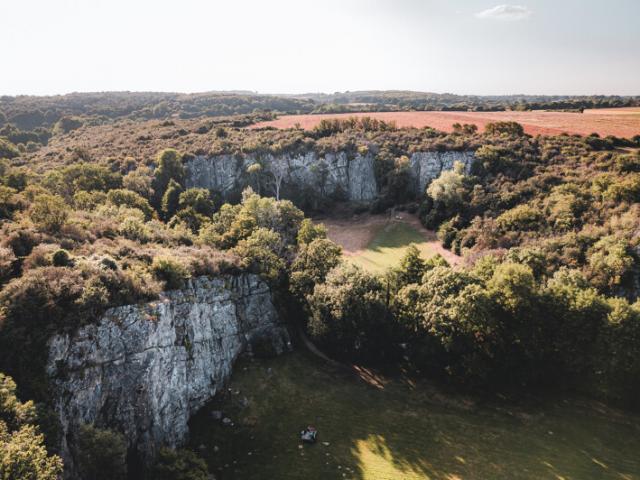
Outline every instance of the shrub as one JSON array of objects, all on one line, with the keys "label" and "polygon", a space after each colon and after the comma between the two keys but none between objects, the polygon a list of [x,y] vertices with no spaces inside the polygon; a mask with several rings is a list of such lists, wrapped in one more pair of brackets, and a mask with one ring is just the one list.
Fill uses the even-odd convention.
[{"label": "shrub", "polygon": [[1,137],[0,138],[0,158],[6,158],[11,159],[20,156],[20,152],[17,147],[7,140]]},{"label": "shrub", "polygon": [[90,192],[84,191],[79,191],[74,194],[73,200],[74,206],[78,209],[82,210],[89,211],[93,210],[100,205],[104,205],[107,200],[107,194],[103,192],[99,191],[94,191]]},{"label": "shrub", "polygon": [[182,287],[190,275],[187,269],[183,263],[175,258],[167,256],[154,257],[151,267],[151,271],[156,278],[164,283],[165,289],[177,289]]},{"label": "shrub", "polygon": [[29,217],[37,227],[45,231],[53,233],[59,232],[62,227],[66,222],[69,214],[67,205],[61,197],[47,194],[40,194],[35,197],[29,211]]},{"label": "shrub", "polygon": [[0,185],[0,219],[8,219],[12,218],[14,212],[19,208],[20,204],[19,199],[17,195],[17,191],[13,188],[7,187]]},{"label": "shrub", "polygon": [[64,249],[58,249],[53,253],[52,258],[52,264],[57,267],[65,267],[71,265],[72,262],[68,251]]},{"label": "shrub", "polygon": [[488,135],[501,135],[520,136],[524,135],[524,131],[523,127],[519,123],[511,121],[500,121],[496,122],[489,122],[485,127],[485,133]]},{"label": "shrub", "polygon": [[192,451],[183,449],[175,450],[164,448],[160,450],[155,465],[151,468],[150,475],[152,479],[159,480],[207,480],[210,478],[206,463],[197,455]]},{"label": "shrub", "polygon": [[152,170],[147,166],[138,166],[137,169],[128,173],[123,177],[122,182],[123,188],[133,191],[145,198],[150,199],[153,197],[153,180],[154,178]]},{"label": "shrub", "polygon": [[20,480],[24,479],[37,480],[57,480],[62,473],[63,464],[61,459],[57,456],[48,454],[44,442],[44,437],[34,423],[36,415],[34,404],[30,401],[25,403],[20,402],[16,395],[16,383],[9,377],[0,372],[0,478],[10,480]]},{"label": "shrub", "polygon": [[211,193],[208,189],[200,188],[190,188],[179,194],[178,208],[181,209],[191,208],[200,215],[209,216],[213,215],[215,209],[215,205],[211,197]]},{"label": "shrub", "polygon": [[525,204],[521,204],[503,213],[496,218],[496,224],[502,231],[530,231],[538,229],[543,220],[543,216],[540,210]]},{"label": "shrub", "polygon": [[125,480],[127,473],[126,455],[127,451],[126,441],[121,434],[108,430],[104,430],[88,425],[80,425],[75,441],[75,457],[81,478],[100,480]]},{"label": "shrub", "polygon": [[326,227],[322,224],[314,224],[312,220],[306,218],[301,221],[300,227],[298,231],[297,240],[298,245],[308,244],[317,239],[322,239],[326,238],[327,234]]},{"label": "shrub", "polygon": [[73,130],[77,129],[84,125],[81,119],[73,117],[63,117],[57,121],[53,128],[53,133],[59,135],[68,133]]},{"label": "shrub", "polygon": [[14,262],[16,261],[16,257],[12,249],[4,247],[0,247],[0,285],[10,278],[12,275]]},{"label": "shrub", "polygon": [[108,202],[116,206],[124,206],[130,208],[134,208],[142,211],[147,221],[154,217],[154,212],[148,201],[143,197],[136,193],[125,189],[115,189],[108,192],[107,197]]}]

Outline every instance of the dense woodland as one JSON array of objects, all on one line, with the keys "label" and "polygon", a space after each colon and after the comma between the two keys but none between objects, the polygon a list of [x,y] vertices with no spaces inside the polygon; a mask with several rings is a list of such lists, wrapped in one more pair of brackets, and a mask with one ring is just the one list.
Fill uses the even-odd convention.
[{"label": "dense woodland", "polygon": [[0,127],[9,123],[22,130],[33,130],[39,128],[67,131],[80,125],[105,124],[117,119],[141,120],[175,118],[186,119],[249,114],[270,115],[280,113],[331,113],[348,112],[434,110],[449,111],[560,110],[579,111],[589,108],[603,108],[633,106],[640,105],[640,97],[602,96],[543,96],[523,95],[501,96],[477,96],[429,93],[406,91],[362,91],[327,94],[277,95],[262,95],[250,92],[216,92],[191,94],[139,92],[74,93],[65,95],[43,97],[29,96],[0,96]]},{"label": "dense woodland", "polygon": [[[458,125],[450,135],[430,129],[398,129],[393,125],[370,119],[323,122],[314,130],[252,130],[239,128],[253,117],[212,120],[133,120],[186,114],[188,105],[203,105],[196,115],[213,115],[208,98],[191,103],[150,97],[169,106],[161,113],[141,114],[151,100],[113,105],[97,94],[94,111],[73,110],[72,96],[48,100],[41,109],[45,118],[4,123],[0,136],[0,371],[16,380],[0,374],[0,448],[11,453],[0,457],[5,472],[28,472],[32,478],[54,478],[61,467],[56,452],[56,425],[47,403],[46,342],[50,335],[96,321],[108,307],[156,299],[162,290],[180,288],[190,277],[252,271],[268,280],[287,318],[298,320],[318,345],[335,358],[378,366],[403,365],[415,373],[478,392],[495,387],[517,390],[569,389],[628,406],[637,406],[640,394],[640,137],[629,139],[572,136],[530,137],[515,123],[494,123],[481,135],[473,125]],[[465,266],[452,268],[440,256],[424,261],[413,248],[398,266],[379,277],[344,263],[339,247],[327,239],[324,227],[313,223],[305,215],[330,208],[340,197],[320,205],[289,184],[284,200],[275,201],[267,166],[246,173],[253,185],[224,203],[217,192],[185,187],[185,162],[194,154],[292,154],[315,150],[373,154],[381,197],[370,206],[352,206],[379,212],[394,208],[417,212],[427,228],[436,230],[443,244],[465,258]],[[409,155],[419,150],[474,150],[477,161],[469,173],[457,166],[431,182],[417,197],[409,193]],[[124,476],[125,443],[116,433],[86,427],[80,466],[87,478],[100,478],[105,465]],[[151,478],[206,478],[206,468],[192,452],[163,452]],[[27,98],[1,99],[5,122],[34,107]],[[68,124],[66,115],[128,117],[111,125]],[[121,143],[101,140],[110,128],[123,134]],[[202,476],[176,477],[182,469]]]}]

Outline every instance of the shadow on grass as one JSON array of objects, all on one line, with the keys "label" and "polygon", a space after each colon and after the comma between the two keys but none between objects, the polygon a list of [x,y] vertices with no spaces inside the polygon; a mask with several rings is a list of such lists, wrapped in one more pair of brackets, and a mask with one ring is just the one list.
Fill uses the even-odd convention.
[{"label": "shadow on grass", "polygon": [[[205,408],[191,423],[191,446],[206,459],[218,479],[444,479],[640,479],[640,422],[637,417],[596,411],[587,404],[554,402],[524,408],[511,405],[469,407],[420,383],[415,387],[393,380],[386,381],[383,389],[370,386],[355,377],[332,369],[299,352],[272,361],[239,361],[227,394]],[[303,446],[299,440],[299,430],[310,424],[318,428],[319,436],[317,444]],[[212,410],[222,410],[235,425],[224,426],[209,415]]]}]

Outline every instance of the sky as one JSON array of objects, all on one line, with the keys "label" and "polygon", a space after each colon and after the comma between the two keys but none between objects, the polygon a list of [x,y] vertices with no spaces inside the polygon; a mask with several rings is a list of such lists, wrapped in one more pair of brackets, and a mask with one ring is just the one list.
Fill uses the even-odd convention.
[{"label": "sky", "polygon": [[152,91],[195,92],[221,90],[248,90],[263,93],[293,93],[396,89],[463,94],[603,94],[640,95],[640,0],[519,0],[506,4],[501,0],[119,0],[0,0],[2,63],[0,74],[0,95],[67,93],[77,91]]}]

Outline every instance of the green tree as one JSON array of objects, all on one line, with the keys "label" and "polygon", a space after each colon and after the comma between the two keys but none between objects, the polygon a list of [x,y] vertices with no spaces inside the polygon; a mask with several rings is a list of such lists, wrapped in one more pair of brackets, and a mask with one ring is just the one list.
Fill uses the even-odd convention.
[{"label": "green tree", "polygon": [[414,244],[411,244],[402,258],[396,272],[397,279],[400,285],[406,285],[412,283],[419,283],[426,270],[425,262],[421,257],[420,252]]},{"label": "green tree", "polygon": [[154,176],[153,189],[155,193],[155,205],[160,208],[162,199],[171,180],[173,180],[180,185],[184,184],[185,172],[184,166],[182,162],[182,155],[174,149],[165,149],[158,154]]},{"label": "green tree", "polygon": [[327,231],[326,227],[322,224],[316,224],[310,219],[304,218],[301,223],[298,231],[297,240],[298,245],[308,244],[317,239],[324,239],[327,235]]},{"label": "green tree", "polygon": [[190,188],[180,193],[178,205],[180,210],[188,208],[192,208],[197,213],[209,217],[215,212],[215,203],[211,197],[211,193],[208,189],[202,188]]},{"label": "green tree", "polygon": [[464,165],[457,161],[453,170],[447,170],[442,172],[439,177],[431,182],[427,189],[427,195],[437,202],[441,202],[449,209],[456,209],[461,205],[467,193],[466,182],[466,178],[464,174]]},{"label": "green tree", "polygon": [[308,298],[310,313],[308,328],[310,334],[327,348],[344,358],[376,359],[380,360],[393,353],[394,345],[388,340],[393,337],[391,332],[393,324],[390,310],[386,302],[386,291],[379,279],[352,265],[340,265],[329,272],[324,283],[316,285],[312,294]]},{"label": "green tree", "polygon": [[179,207],[180,196],[183,192],[181,185],[175,181],[176,180],[171,179],[162,198],[162,202],[161,206],[164,219],[169,220],[177,211]]},{"label": "green tree", "polygon": [[48,454],[44,442],[44,437],[35,424],[36,412],[33,402],[21,403],[16,396],[16,385],[10,377],[0,373],[0,477],[4,480],[57,480],[62,473],[63,464],[61,459],[57,456]]},{"label": "green tree", "polygon": [[324,281],[329,271],[330,271],[340,263],[341,255],[341,248],[333,242],[325,238],[316,238],[308,243],[302,243],[299,248],[298,253],[291,267],[290,283],[290,287],[293,292],[302,297],[308,295],[313,292],[313,288]]},{"label": "green tree", "polygon": [[283,258],[285,253],[286,245],[283,241],[282,237],[276,232],[263,227],[256,229],[245,239],[239,241],[232,251],[241,258],[242,262],[246,267],[259,274],[274,284],[279,284],[282,280],[286,270],[286,264]]}]

